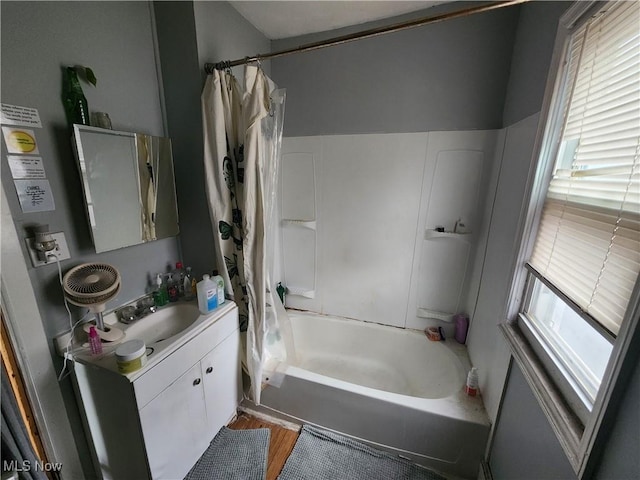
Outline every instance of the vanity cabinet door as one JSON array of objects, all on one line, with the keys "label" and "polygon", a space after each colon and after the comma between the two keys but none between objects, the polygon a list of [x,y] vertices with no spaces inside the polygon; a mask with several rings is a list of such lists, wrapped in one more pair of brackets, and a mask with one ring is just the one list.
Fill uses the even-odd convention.
[{"label": "vanity cabinet door", "polygon": [[235,330],[232,334],[201,360],[201,365],[207,409],[207,423],[211,441],[222,426],[226,425],[235,414],[241,399],[240,354],[240,346],[239,331]]},{"label": "vanity cabinet door", "polygon": [[139,412],[152,479],[182,479],[206,449],[209,443],[205,420],[207,417],[201,365],[197,363],[143,408]]}]

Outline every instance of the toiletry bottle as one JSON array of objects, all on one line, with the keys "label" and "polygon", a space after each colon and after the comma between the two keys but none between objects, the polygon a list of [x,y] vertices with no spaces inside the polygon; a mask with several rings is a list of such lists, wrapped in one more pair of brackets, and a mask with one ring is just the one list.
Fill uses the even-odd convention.
[{"label": "toiletry bottle", "polygon": [[472,367],[468,374],[465,389],[465,393],[470,396],[476,396],[478,392],[478,376],[476,367]]},{"label": "toiletry bottle", "polygon": [[192,285],[193,277],[191,271],[191,267],[186,267],[186,272],[183,281],[183,300],[192,300],[195,296],[192,290]]},{"label": "toiletry bottle", "polygon": [[213,270],[213,276],[212,280],[216,283],[217,287],[217,303],[219,307],[225,300],[224,285],[224,281],[222,277],[217,270]]},{"label": "toiletry bottle", "polygon": [[197,281],[195,276],[193,276],[191,280],[191,289],[192,297],[195,298],[197,297]]},{"label": "toiletry bottle", "polygon": [[178,283],[176,281],[173,274],[169,274],[167,280],[167,290],[169,302],[174,302],[178,301],[179,297]]},{"label": "toiletry bottle", "polygon": [[197,293],[199,310],[203,314],[207,314],[213,310],[218,306],[217,284],[211,280],[209,275],[205,274],[202,279],[197,285]]},{"label": "toiletry bottle", "polygon": [[467,316],[463,314],[456,314],[453,319],[455,326],[455,332],[454,336],[457,342],[463,344],[465,343],[469,324],[469,320]]},{"label": "toiletry bottle", "polygon": [[92,355],[98,355],[102,353],[102,345],[101,340],[95,327],[91,325],[89,332],[89,342],[90,348]]},{"label": "toiletry bottle", "polygon": [[185,270],[184,270],[182,262],[176,262],[175,269],[172,273],[173,274],[173,278],[177,285],[178,289],[178,296],[183,298],[184,294],[184,278],[186,274]]},{"label": "toiletry bottle", "polygon": [[162,278],[162,274],[157,274],[156,281],[156,289],[153,293],[153,299],[156,306],[159,307],[166,305],[168,302],[168,295],[166,287],[163,283]]}]

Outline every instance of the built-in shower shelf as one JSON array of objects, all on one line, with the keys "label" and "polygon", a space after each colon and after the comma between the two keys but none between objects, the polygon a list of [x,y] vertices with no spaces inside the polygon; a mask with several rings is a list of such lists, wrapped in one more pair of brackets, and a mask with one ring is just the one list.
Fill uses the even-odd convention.
[{"label": "built-in shower shelf", "polygon": [[424,308],[418,308],[416,316],[422,318],[435,319],[447,322],[452,322],[454,314],[450,313],[431,310]]},{"label": "built-in shower shelf", "polygon": [[315,290],[306,289],[302,288],[291,287],[287,287],[287,294],[290,295],[295,295],[300,296],[311,299],[315,298]]},{"label": "built-in shower shelf", "polygon": [[314,220],[289,219],[288,219],[283,219],[282,221],[284,225],[292,225],[301,227],[305,228],[316,231],[316,221]]},{"label": "built-in shower shelf", "polygon": [[456,232],[448,231],[442,232],[431,229],[427,229],[424,235],[424,239],[427,240],[441,238],[453,238],[466,241],[470,241],[471,232],[460,233]]}]

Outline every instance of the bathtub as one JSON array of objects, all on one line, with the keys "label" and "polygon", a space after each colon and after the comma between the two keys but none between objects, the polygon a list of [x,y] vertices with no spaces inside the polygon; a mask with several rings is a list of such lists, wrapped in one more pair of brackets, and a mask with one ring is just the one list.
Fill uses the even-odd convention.
[{"label": "bathtub", "polygon": [[277,386],[267,384],[262,393],[261,406],[255,408],[276,417],[302,423],[309,423],[336,431],[382,449],[401,455],[430,468],[462,478],[476,478],[489,432],[490,424],[480,397],[468,397],[463,390],[467,372],[470,366],[465,347],[452,340],[432,343],[422,332],[391,327],[360,321],[289,310],[297,358],[285,371]]}]

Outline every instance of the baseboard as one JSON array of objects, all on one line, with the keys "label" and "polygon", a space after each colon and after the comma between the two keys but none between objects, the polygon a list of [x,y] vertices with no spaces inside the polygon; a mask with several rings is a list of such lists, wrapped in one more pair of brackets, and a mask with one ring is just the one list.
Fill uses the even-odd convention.
[{"label": "baseboard", "polygon": [[300,432],[302,425],[279,418],[246,406],[247,405],[241,405],[237,408],[239,412],[242,412],[264,421],[280,426],[289,430]]}]

